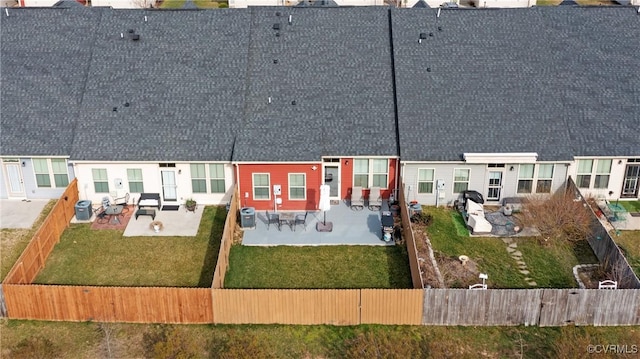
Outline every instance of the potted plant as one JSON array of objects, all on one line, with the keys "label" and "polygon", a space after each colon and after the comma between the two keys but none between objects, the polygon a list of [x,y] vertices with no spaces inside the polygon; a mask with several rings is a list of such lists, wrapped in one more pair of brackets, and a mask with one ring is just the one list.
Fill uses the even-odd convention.
[{"label": "potted plant", "polygon": [[185,208],[189,211],[190,211],[194,212],[197,206],[197,202],[192,198],[190,198],[185,201]]}]

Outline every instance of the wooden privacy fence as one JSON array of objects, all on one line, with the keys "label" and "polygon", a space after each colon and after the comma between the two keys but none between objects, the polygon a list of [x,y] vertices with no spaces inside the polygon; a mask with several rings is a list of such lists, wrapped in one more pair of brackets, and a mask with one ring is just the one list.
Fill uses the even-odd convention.
[{"label": "wooden privacy fence", "polygon": [[74,215],[75,205],[78,200],[77,180],[75,178],[69,185],[56,203],[47,217],[32,238],[26,248],[21,255],[5,278],[4,283],[27,284],[32,282],[43,267],[55,244],[59,242],[61,235],[68,226],[71,219]]},{"label": "wooden privacy fence", "polygon": [[147,287],[106,287],[84,286],[31,285],[3,284],[9,317],[19,319],[32,319],[62,321],[83,321],[157,323],[213,323],[211,288],[169,288]]},{"label": "wooden privacy fence", "polygon": [[235,186],[229,209],[226,218],[217,261],[212,283],[212,288],[216,289],[224,287],[224,281],[229,265],[229,255],[232,244],[235,231],[239,206],[238,193],[238,187]]},{"label": "wooden privacy fence", "polygon": [[216,324],[294,324],[313,325],[320,324],[343,325],[355,325],[367,323],[420,325],[422,317],[422,290],[418,289],[336,289],[298,290],[258,289],[254,290],[240,289],[213,289],[214,320]]},{"label": "wooden privacy fence", "polygon": [[618,325],[623,326],[640,325],[640,290],[557,289],[530,289],[480,290],[456,289],[429,289],[424,292],[423,325],[434,325],[490,326],[495,325],[532,325],[545,326],[586,325],[601,326]]},{"label": "wooden privacy fence", "polygon": [[404,183],[402,189],[399,193],[399,200],[400,214],[402,222],[402,235],[406,242],[413,288],[420,289],[424,288],[424,282],[423,282],[417,254],[417,249],[414,236],[407,205],[404,194]]},{"label": "wooden privacy fence", "polygon": [[610,273],[614,276],[619,288],[636,289],[640,289],[640,280],[636,275],[622,252],[606,229],[599,220],[596,214],[580,192],[570,176],[567,182],[567,190],[572,192],[575,196],[581,200],[584,206],[589,209],[592,218],[591,235],[586,239],[599,261],[605,268]]}]

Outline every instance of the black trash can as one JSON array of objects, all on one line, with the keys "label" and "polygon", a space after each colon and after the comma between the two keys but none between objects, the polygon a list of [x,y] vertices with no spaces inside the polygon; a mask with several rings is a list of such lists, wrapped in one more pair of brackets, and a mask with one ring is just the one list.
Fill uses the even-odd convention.
[{"label": "black trash can", "polygon": [[241,225],[242,228],[254,228],[256,224],[255,217],[255,208],[251,207],[244,207],[240,209]]},{"label": "black trash can", "polygon": [[92,214],[91,211],[92,206],[92,202],[88,200],[81,200],[76,203],[75,208],[75,215],[77,220],[90,220]]}]

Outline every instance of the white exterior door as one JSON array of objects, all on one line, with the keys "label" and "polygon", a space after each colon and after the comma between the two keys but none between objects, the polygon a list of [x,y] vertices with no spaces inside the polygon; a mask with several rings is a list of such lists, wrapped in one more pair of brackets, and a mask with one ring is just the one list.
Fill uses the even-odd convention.
[{"label": "white exterior door", "polygon": [[4,166],[5,172],[7,175],[7,191],[8,197],[20,197],[24,198],[25,194],[20,164],[19,162],[15,163],[5,163]]},{"label": "white exterior door", "polygon": [[637,197],[639,191],[640,185],[640,164],[628,164],[626,168],[625,175],[621,197],[626,198],[633,197],[631,198]]},{"label": "white exterior door", "polygon": [[500,199],[502,186],[503,172],[501,171],[488,171],[488,182],[487,201],[499,201]]},{"label": "white exterior door", "polygon": [[330,194],[329,198],[333,200],[340,200],[340,169],[339,162],[333,162],[331,163],[327,163],[323,165],[323,184],[330,186]]},{"label": "white exterior door", "polygon": [[177,188],[175,174],[175,170],[168,170],[166,171],[161,171],[162,180],[163,196],[163,201],[177,201]]}]

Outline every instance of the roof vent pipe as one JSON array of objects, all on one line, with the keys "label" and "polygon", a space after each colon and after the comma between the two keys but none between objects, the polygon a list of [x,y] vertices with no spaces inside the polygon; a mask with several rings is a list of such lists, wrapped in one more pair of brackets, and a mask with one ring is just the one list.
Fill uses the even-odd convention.
[{"label": "roof vent pipe", "polygon": [[144,17],[144,22],[147,22],[148,19],[146,15]]},{"label": "roof vent pipe", "polygon": [[289,25],[292,25],[292,15],[289,15],[288,22]]},{"label": "roof vent pipe", "polygon": [[441,8],[438,8],[437,17],[438,19],[440,16],[440,14]]},{"label": "roof vent pipe", "polygon": [[5,8],[5,12],[7,17],[9,17],[9,15],[8,8]]}]

